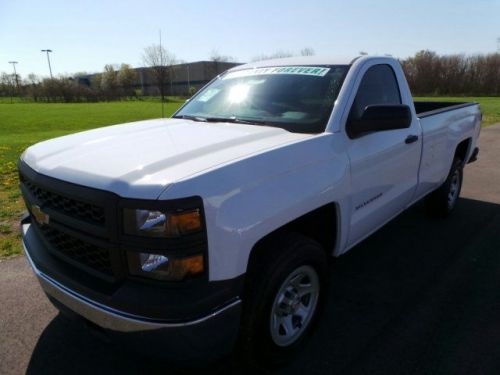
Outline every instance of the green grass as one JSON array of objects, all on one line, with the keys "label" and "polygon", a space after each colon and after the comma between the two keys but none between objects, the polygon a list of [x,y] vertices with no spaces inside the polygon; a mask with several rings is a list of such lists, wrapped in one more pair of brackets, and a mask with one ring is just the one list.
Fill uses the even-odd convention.
[{"label": "green grass", "polygon": [[480,106],[483,113],[483,118],[482,127],[487,126],[496,123],[500,123],[500,97],[416,97],[415,100],[426,101],[446,101],[469,102],[478,102]]},{"label": "green grass", "polygon": [[[0,258],[12,256],[21,253],[21,248],[18,224],[24,208],[19,192],[16,165],[19,156],[26,147],[40,141],[67,134],[103,126],[145,119],[158,118],[161,114],[161,108],[158,100],[129,101],[102,103],[87,103],[69,104],[24,102],[19,99],[14,98],[14,103],[10,104],[10,98],[5,98],[0,101]],[[476,101],[480,103],[484,114],[484,126],[500,121],[500,98],[486,97],[473,98],[469,97],[451,98],[415,98],[419,100],[448,101]],[[166,115],[170,116],[181,104],[182,100],[177,100],[166,103]]]},{"label": "green grass", "polygon": [[[10,99],[0,101],[0,258],[16,255],[21,252],[19,229],[19,220],[24,210],[18,187],[18,181],[16,163],[23,150],[30,145],[40,141],[80,131],[114,124],[161,117],[161,107],[159,102],[154,100],[99,103],[82,103],[70,104],[48,103],[35,103],[15,101],[10,105]],[[182,104],[181,99],[165,103],[165,112],[168,117]]]}]

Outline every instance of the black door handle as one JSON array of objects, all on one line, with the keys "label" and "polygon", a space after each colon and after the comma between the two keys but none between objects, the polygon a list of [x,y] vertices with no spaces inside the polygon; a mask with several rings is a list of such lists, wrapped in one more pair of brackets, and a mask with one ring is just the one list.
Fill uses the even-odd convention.
[{"label": "black door handle", "polygon": [[419,137],[416,135],[410,135],[405,139],[405,143],[408,144],[412,143],[417,141]]}]

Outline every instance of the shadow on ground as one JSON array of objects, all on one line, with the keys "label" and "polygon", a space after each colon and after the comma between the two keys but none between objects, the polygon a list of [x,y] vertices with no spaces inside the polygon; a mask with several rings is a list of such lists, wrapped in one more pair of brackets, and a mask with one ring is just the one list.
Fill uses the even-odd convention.
[{"label": "shadow on ground", "polygon": [[[332,262],[328,303],[312,340],[294,361],[277,372],[284,374],[378,373],[382,374],[461,373],[496,373],[500,365],[500,220],[500,205],[462,198],[454,215],[446,220],[428,220],[420,204],[407,211],[347,254]],[[118,344],[102,341],[82,326],[58,316],[47,327],[38,341],[29,364],[27,374],[52,373],[180,373],[169,365],[135,355]],[[197,373],[217,372],[226,373],[237,372],[222,365],[216,369],[199,369]]]}]

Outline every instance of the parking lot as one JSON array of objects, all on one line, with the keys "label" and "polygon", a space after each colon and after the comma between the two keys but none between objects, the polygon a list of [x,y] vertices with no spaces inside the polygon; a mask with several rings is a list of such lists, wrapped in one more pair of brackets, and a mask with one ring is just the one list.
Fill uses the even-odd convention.
[{"label": "parking lot", "polygon": [[[479,161],[466,167],[462,198],[455,213],[448,220],[429,220],[421,204],[416,205],[348,253],[332,262],[328,302],[324,314],[310,343],[293,362],[277,372],[283,374],[431,374],[498,374],[500,364],[500,124],[483,129],[481,136]],[[80,325],[60,317],[44,296],[23,257],[0,262],[0,374],[81,373],[174,373],[167,364],[136,356],[116,345],[105,341]],[[222,364],[219,372],[227,373],[231,371]]]}]

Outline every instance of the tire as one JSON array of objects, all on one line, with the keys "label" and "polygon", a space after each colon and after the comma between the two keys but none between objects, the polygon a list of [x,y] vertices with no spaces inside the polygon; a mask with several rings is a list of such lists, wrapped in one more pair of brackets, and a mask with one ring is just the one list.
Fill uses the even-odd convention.
[{"label": "tire", "polygon": [[456,206],[461,190],[463,179],[463,164],[462,160],[455,158],[446,180],[440,187],[429,195],[425,200],[426,210],[429,216],[433,217],[442,218],[449,216]]},{"label": "tire", "polygon": [[305,342],[316,322],[322,306],[323,299],[326,294],[327,256],[324,250],[316,241],[295,233],[285,233],[265,242],[257,249],[257,257],[251,261],[247,274],[238,352],[244,361],[259,365],[270,366],[281,364],[290,358]]}]

